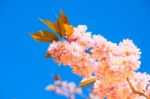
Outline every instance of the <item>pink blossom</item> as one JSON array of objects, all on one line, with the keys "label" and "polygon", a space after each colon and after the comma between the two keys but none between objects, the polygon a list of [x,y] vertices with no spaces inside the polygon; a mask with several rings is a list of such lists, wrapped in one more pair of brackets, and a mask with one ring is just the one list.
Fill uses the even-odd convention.
[{"label": "pink blossom", "polygon": [[63,95],[69,98],[70,99],[75,99],[75,95],[77,94],[82,95],[82,91],[80,87],[76,86],[77,85],[73,82],[70,82],[57,80],[57,81],[54,82],[56,83],[48,85],[46,88],[47,91],[52,91],[58,94]]},{"label": "pink blossom", "polygon": [[[96,76],[98,79],[95,81],[93,89],[94,91],[94,95],[98,96],[101,99],[106,96],[107,98],[108,99],[146,99],[145,96],[141,96],[138,94],[133,93],[133,90],[129,87],[131,87],[127,81],[127,77],[131,81],[132,85],[135,89],[137,91],[149,96],[150,94],[150,87],[146,87],[149,85],[150,77],[148,74],[144,73],[136,72],[136,70],[141,67],[140,66],[141,63],[139,59],[141,54],[140,50],[132,41],[128,39],[124,39],[123,41],[118,44],[109,41],[102,36],[100,35],[91,35],[91,33],[87,32],[87,28],[84,24],[74,28],[74,31],[72,35],[65,40],[61,41],[54,42],[50,45],[48,49],[48,53],[60,64],[67,65],[71,67],[74,73],[83,77],[88,77],[92,75]],[[75,85],[72,82],[72,84],[68,86],[71,93],[74,92]],[[48,88],[57,90],[58,89],[53,87],[55,86],[51,86]],[[64,82],[63,87],[67,86]],[[61,93],[60,89],[58,92]]]}]

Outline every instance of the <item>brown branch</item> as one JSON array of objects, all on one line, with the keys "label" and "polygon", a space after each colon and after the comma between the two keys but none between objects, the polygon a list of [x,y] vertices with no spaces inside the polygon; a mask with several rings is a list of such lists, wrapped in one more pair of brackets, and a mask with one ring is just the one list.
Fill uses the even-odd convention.
[{"label": "brown branch", "polygon": [[129,80],[129,78],[127,78],[127,81],[131,89],[134,94],[140,94],[138,95],[143,96],[147,98],[148,99],[150,99],[150,96],[147,96],[145,93],[137,91],[138,90],[135,90],[132,84]]}]

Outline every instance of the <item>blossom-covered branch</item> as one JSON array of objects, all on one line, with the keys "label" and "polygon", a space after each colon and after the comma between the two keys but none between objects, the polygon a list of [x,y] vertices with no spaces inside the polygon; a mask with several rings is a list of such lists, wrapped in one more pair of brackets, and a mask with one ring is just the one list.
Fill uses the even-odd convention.
[{"label": "blossom-covered branch", "polygon": [[[87,26],[85,25],[80,25],[76,27],[73,27],[69,22],[67,18],[63,12],[61,12],[59,21],[58,18],[55,24],[50,21],[45,20],[41,20],[47,25],[63,39],[58,39],[57,36],[52,33],[47,34],[49,33],[46,31],[38,32],[32,35],[33,38],[39,41],[46,42],[44,41],[52,42],[49,47],[47,51],[47,56],[53,58],[57,63],[65,65],[71,67],[73,72],[78,75],[83,77],[84,80],[81,81],[81,86],[85,86],[89,84],[94,83],[93,90],[93,94],[94,94],[100,98],[98,99],[104,99],[102,98],[107,97],[107,99],[149,99],[150,93],[150,85],[149,87],[150,81],[150,77],[149,75],[145,73],[137,72],[139,68],[141,63],[140,58],[141,53],[139,48],[134,44],[132,40],[126,39],[125,39],[118,44],[112,42],[107,40],[107,39],[100,35],[92,35],[92,33],[91,32],[87,32]],[[116,35],[111,35],[114,36]]]}]

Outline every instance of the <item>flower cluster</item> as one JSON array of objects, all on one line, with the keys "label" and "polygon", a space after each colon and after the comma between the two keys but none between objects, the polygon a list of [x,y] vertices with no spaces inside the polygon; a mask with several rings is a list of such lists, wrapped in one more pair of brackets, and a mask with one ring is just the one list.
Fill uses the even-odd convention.
[{"label": "flower cluster", "polygon": [[133,40],[126,39],[119,43],[120,44],[113,43],[107,40],[107,39],[100,35],[91,35],[91,33],[87,31],[87,26],[83,25],[80,25],[76,28],[75,26],[73,33],[68,37],[67,38],[57,42],[53,41],[50,45],[48,49],[48,54],[53,58],[60,64],[66,65],[71,67],[74,73],[83,77],[90,78],[91,76],[95,76],[97,78],[94,84],[94,86],[93,90],[95,95],[98,95],[99,98],[102,99],[107,96],[107,99],[150,99],[150,89],[149,85],[150,77],[148,74],[144,73],[137,72],[137,70],[140,66],[140,53],[141,55],[140,49],[136,47],[132,41]]},{"label": "flower cluster", "polygon": [[55,83],[53,84],[48,85],[46,88],[47,91],[52,91],[58,94],[68,97],[70,99],[75,99],[75,95],[78,94],[82,96],[82,92],[81,88],[77,86],[74,82],[61,81],[60,79],[55,79]]}]

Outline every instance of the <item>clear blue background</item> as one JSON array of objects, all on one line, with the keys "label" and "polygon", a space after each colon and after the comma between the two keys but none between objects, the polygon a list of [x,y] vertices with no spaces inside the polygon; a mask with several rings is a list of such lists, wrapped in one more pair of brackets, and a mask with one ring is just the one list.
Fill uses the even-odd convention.
[{"label": "clear blue background", "polygon": [[[119,43],[118,42],[125,38],[129,38],[133,40],[136,45],[141,49],[142,53],[142,57],[141,59],[142,63],[140,71],[150,73],[150,24],[150,0],[0,0],[0,99],[63,99],[67,98],[51,93],[44,90],[45,86],[54,81],[51,77],[52,74],[60,74],[64,80],[75,81],[78,85],[80,78],[75,75],[71,73],[71,69],[67,67],[58,67],[56,63],[51,59],[46,60],[44,57],[49,43],[40,43],[35,41],[30,37],[29,32],[35,32],[44,29],[48,30],[48,28],[37,19],[40,17],[44,19],[49,19],[55,22],[55,13],[59,14],[60,7],[62,8],[69,18],[74,26],[76,26],[79,24],[86,24],[88,27],[88,31],[95,33],[100,33],[109,40]],[[76,97],[79,99],[82,97]],[[85,90],[89,90],[88,88]]]}]

